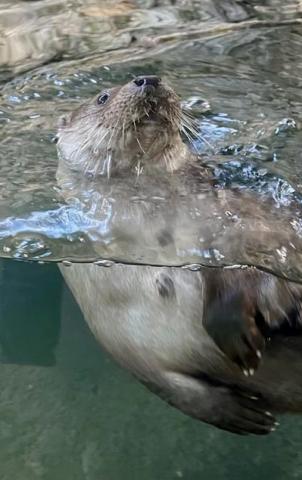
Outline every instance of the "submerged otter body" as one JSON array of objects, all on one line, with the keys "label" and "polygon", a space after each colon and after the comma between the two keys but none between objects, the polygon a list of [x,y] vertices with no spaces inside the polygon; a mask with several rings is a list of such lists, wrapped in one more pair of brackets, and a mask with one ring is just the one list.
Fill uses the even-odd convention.
[{"label": "submerged otter body", "polygon": [[[253,269],[241,270],[221,270],[203,269],[197,272],[188,271],[178,268],[115,265],[108,269],[91,264],[74,264],[67,268],[63,266],[61,270],[95,336],[120,364],[128,369],[147,386],[171,404],[195,418],[232,432],[242,434],[265,434],[275,429],[274,414],[288,412],[302,412],[302,339],[300,335],[301,287]],[[96,184],[103,175],[108,177],[125,173],[129,176],[158,175],[159,181],[194,167],[195,158],[182,141],[180,131],[185,121],[176,94],[156,77],[138,77],[128,84],[104,92],[61,121],[58,134],[59,165],[57,177],[65,199],[79,192],[79,186],[75,187],[75,177],[86,177]],[[209,171],[198,168],[198,174],[210,182]],[[98,218],[97,208],[94,215]]]}]

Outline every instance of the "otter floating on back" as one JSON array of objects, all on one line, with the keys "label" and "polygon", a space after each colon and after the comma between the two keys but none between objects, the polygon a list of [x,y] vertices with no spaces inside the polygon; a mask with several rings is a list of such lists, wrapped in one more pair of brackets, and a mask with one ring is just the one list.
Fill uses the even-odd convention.
[{"label": "otter floating on back", "polygon": [[[300,335],[302,287],[254,269],[238,270],[203,269],[194,273],[177,268],[115,265],[108,270],[92,264],[74,264],[61,270],[95,336],[120,364],[128,369],[149,388],[171,404],[190,416],[237,434],[266,434],[276,428],[275,414],[289,412],[302,412],[302,339]],[[170,175],[186,174],[186,169],[196,166],[196,158],[182,141],[180,134],[186,120],[182,114],[178,96],[156,76],[140,76],[123,86],[106,90],[60,121],[58,135],[59,166],[57,176],[63,194],[67,198],[72,190],[75,178],[87,178],[96,183],[99,178],[125,174],[130,178],[152,174],[160,181],[168,183]],[[211,176],[206,168],[198,167],[198,174],[209,180]],[[94,214],[98,219],[98,210]]]}]

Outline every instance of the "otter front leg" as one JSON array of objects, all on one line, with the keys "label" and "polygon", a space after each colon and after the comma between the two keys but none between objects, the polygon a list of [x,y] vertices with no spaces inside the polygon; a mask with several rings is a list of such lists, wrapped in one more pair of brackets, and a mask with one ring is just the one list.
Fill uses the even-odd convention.
[{"label": "otter front leg", "polygon": [[161,385],[161,390],[156,392],[170,404],[178,408],[184,413],[204,422],[211,424],[221,429],[234,433],[243,435],[252,434],[265,435],[276,429],[277,423],[271,413],[267,410],[268,406],[266,401],[259,395],[241,387],[224,385],[209,377],[201,375],[198,379],[188,375],[172,372],[168,372],[163,375],[165,383]]},{"label": "otter front leg", "polygon": [[245,296],[243,292],[238,291],[236,292],[231,292],[226,296],[219,297],[212,301],[207,310],[204,317],[204,325],[208,333],[223,352],[242,369],[245,375],[252,375],[257,368],[261,359],[265,345],[265,339],[256,322],[257,314],[256,306]]},{"label": "otter front leg", "polygon": [[205,293],[205,302],[203,316],[204,327],[217,345],[228,357],[240,367],[246,375],[253,374],[261,359],[267,339],[276,333],[280,333],[284,327],[293,333],[301,332],[302,324],[301,308],[302,298],[302,290],[301,286],[253,269],[240,270],[208,271],[204,273]]},{"label": "otter front leg", "polygon": [[257,288],[256,284],[259,283],[259,276],[258,272],[245,272],[235,271],[221,272],[215,271],[205,273],[205,282],[206,300],[203,315],[203,324],[208,333],[223,353],[240,367],[246,375],[253,374],[254,370],[258,367],[265,345],[265,338],[262,332],[257,325],[257,318],[259,318],[259,312],[257,302]]}]

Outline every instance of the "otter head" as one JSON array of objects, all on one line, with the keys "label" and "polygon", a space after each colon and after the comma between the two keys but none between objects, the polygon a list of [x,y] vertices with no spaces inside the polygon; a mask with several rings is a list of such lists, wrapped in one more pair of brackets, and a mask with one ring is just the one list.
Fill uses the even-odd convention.
[{"label": "otter head", "polygon": [[116,172],[129,169],[139,173],[150,168],[158,168],[173,171],[181,167],[185,162],[188,155],[187,147],[183,143],[180,135],[181,125],[181,108],[179,98],[172,89],[163,83],[158,76],[140,76],[125,85],[104,90],[97,96],[80,107],[67,117],[61,119],[57,136],[60,159],[70,168],[92,175],[110,175]]}]

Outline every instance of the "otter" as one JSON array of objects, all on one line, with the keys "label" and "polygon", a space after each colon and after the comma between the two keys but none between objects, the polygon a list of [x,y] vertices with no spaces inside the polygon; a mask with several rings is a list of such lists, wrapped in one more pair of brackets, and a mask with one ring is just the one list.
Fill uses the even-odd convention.
[{"label": "otter", "polygon": [[[75,264],[59,267],[96,338],[118,363],[129,370],[152,391],[182,412],[202,421],[236,434],[268,434],[277,427],[275,415],[287,412],[302,412],[301,312],[302,286],[253,268],[241,269],[219,269],[203,268],[195,272],[174,267],[161,267],[126,265],[114,265],[107,269],[94,264]],[[193,154],[182,140],[181,133],[188,125],[176,93],[156,76],[138,76],[125,85],[105,90],[59,121],[57,144],[59,160],[57,179],[64,198],[86,197],[86,192],[109,187],[112,179],[119,176],[130,185],[141,179],[143,187],[160,183],[166,188],[177,177],[195,176],[198,189],[205,184],[212,189],[213,176],[210,169]],[[158,236],[158,243],[171,242],[171,233]],[[93,217],[98,220],[99,208],[93,208]]]}]

